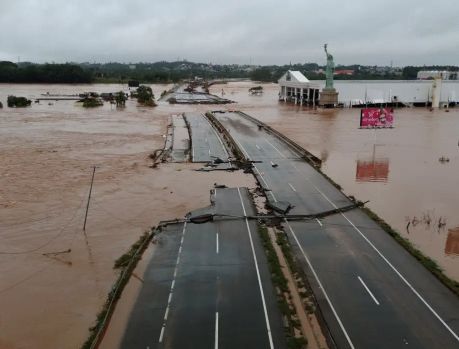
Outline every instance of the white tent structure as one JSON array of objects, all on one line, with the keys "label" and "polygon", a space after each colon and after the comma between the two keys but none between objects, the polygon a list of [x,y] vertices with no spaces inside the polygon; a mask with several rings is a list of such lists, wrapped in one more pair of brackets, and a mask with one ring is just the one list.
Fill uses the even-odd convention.
[{"label": "white tent structure", "polygon": [[279,94],[279,100],[286,101],[294,102],[296,104],[300,104],[313,105],[313,106],[317,105],[319,97],[319,85],[312,83],[299,71],[294,71],[288,70],[278,81],[280,89]]}]

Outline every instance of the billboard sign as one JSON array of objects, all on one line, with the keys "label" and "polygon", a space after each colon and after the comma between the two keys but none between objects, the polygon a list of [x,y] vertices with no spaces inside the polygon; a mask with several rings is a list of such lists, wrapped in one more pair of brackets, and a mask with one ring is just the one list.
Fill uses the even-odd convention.
[{"label": "billboard sign", "polygon": [[392,128],[394,120],[394,113],[393,108],[366,108],[362,109],[361,108],[360,125],[361,128]]}]

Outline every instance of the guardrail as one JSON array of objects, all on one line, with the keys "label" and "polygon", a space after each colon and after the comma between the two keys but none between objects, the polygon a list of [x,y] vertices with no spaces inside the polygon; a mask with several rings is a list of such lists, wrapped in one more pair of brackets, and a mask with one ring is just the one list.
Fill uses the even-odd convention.
[{"label": "guardrail", "polygon": [[317,157],[305,149],[289,138],[273,128],[257,119],[245,113],[240,111],[235,112],[254,123],[268,132],[283,140],[286,144],[296,152],[305,160],[314,167],[320,169],[322,161]]},{"label": "guardrail", "polygon": [[224,137],[227,145],[237,160],[241,161],[245,158],[243,154],[230,134],[222,124],[217,120],[213,114],[213,112],[206,112],[205,115],[208,119],[214,126]]}]

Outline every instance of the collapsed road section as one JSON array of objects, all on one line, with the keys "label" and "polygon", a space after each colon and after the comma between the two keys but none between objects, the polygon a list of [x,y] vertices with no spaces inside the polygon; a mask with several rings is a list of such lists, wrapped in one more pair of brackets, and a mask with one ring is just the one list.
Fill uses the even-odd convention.
[{"label": "collapsed road section", "polygon": [[192,141],[191,146],[192,162],[211,162],[217,159],[228,162],[230,157],[230,156],[221,139],[206,117],[200,113],[185,113],[184,116],[189,128]]},{"label": "collapsed road section", "polygon": [[156,150],[150,156],[154,161],[153,167],[157,166],[159,162],[186,162],[191,161],[195,163],[205,163],[205,166],[198,170],[202,171],[212,171],[216,170],[227,171],[233,171],[238,169],[237,162],[234,162],[234,157],[230,146],[224,144],[221,138],[213,126],[203,114],[199,113],[172,114],[170,120],[168,127],[164,148]]},{"label": "collapsed road section", "polygon": [[159,99],[162,100],[167,101],[172,104],[224,104],[233,103],[233,101],[211,94],[206,91],[199,86],[190,86],[190,84],[183,84],[175,86],[163,96]]},{"label": "collapsed road section", "polygon": [[[459,299],[393,239],[363,211],[357,208],[349,212],[329,215],[321,219],[294,222],[284,218],[283,226],[307,277],[336,346],[342,348],[457,348],[459,344]],[[280,136],[270,128],[247,115],[239,112],[214,112],[207,115],[224,127],[247,161],[251,161],[254,174],[263,188],[271,206],[279,206],[293,214],[313,214],[349,206],[352,202],[316,169],[316,165],[306,152],[292,142]]]},{"label": "collapsed road section", "polygon": [[155,236],[155,251],[144,276],[143,285],[130,317],[121,348],[286,348],[283,319],[278,308],[276,292],[273,286],[265,254],[257,232],[258,226],[256,221],[250,221],[243,217],[256,214],[246,188],[213,189],[212,207],[189,214],[189,218],[207,213],[240,219],[217,218],[201,224],[194,224],[190,218],[184,222],[166,225]]}]

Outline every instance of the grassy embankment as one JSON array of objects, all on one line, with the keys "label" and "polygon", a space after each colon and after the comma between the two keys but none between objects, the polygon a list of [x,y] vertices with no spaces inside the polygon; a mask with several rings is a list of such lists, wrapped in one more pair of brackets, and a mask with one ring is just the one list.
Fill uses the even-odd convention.
[{"label": "grassy embankment", "polygon": [[117,301],[120,297],[124,288],[137,264],[141,258],[142,254],[155,234],[154,227],[151,230],[146,232],[133,244],[129,250],[115,261],[114,269],[119,269],[120,271],[118,278],[109,293],[101,311],[98,313],[95,325],[89,329],[90,333],[88,338],[82,346],[82,349],[92,349],[96,347],[102,338],[107,325],[114,310]]}]

